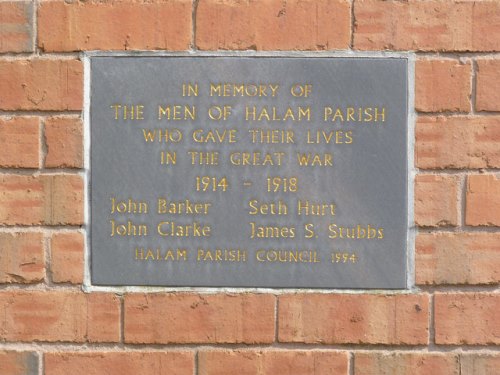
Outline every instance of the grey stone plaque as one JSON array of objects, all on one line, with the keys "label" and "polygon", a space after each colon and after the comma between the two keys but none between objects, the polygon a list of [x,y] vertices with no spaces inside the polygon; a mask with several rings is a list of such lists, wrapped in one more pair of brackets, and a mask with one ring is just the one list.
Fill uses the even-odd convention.
[{"label": "grey stone plaque", "polygon": [[90,121],[91,137],[90,204],[91,281],[93,285],[319,288],[406,288],[408,217],[407,78],[408,61],[404,58],[206,57],[100,57],[91,57]]}]

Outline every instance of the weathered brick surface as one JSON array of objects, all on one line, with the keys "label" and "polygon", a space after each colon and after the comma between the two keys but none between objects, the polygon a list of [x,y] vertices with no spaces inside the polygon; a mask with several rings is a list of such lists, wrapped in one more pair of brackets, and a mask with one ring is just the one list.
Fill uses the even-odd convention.
[{"label": "weathered brick surface", "polygon": [[45,270],[43,242],[43,237],[42,233],[28,232],[22,233],[0,233],[0,283],[34,283],[44,280]]},{"label": "weathered brick surface", "polygon": [[419,233],[416,240],[416,284],[494,284],[500,282],[500,233]]},{"label": "weathered brick surface", "polygon": [[185,50],[189,48],[191,41],[192,17],[192,1],[188,0],[115,1],[69,1],[56,0],[41,2],[38,13],[38,44],[45,52],[62,51],[95,50]]},{"label": "weathered brick surface", "polygon": [[132,343],[269,343],[274,340],[274,310],[275,296],[267,294],[243,294],[229,295],[225,294],[211,295],[179,294],[127,294],[125,298],[125,342]]},{"label": "weathered brick surface", "polygon": [[9,118],[0,118],[0,168],[39,168],[40,150],[39,132],[40,124],[39,119],[35,117],[13,117]]},{"label": "weathered brick surface", "polygon": [[500,111],[500,59],[477,59],[476,94],[476,110],[481,111]]},{"label": "weathered brick surface", "polygon": [[83,181],[81,177],[76,175],[50,175],[30,176],[6,174],[0,176],[0,224],[13,225],[79,225],[83,223]]},{"label": "weathered brick surface", "polygon": [[3,2],[0,2],[0,53],[11,52],[28,52],[33,51],[33,23],[32,19],[33,15],[33,2],[29,1],[7,1]]},{"label": "weathered brick surface", "polygon": [[461,364],[461,375],[497,375],[500,371],[500,354],[491,354],[469,353],[465,354],[461,354],[460,362]]},{"label": "weathered brick surface", "polygon": [[44,165],[48,168],[83,168],[83,129],[81,118],[63,117],[50,117],[45,122],[45,140],[47,148],[47,152]]},{"label": "weathered brick surface", "polygon": [[69,59],[62,60],[52,59],[29,59],[25,60],[0,60],[0,102],[0,110],[82,110],[83,84],[83,69],[80,61]]},{"label": "weathered brick surface", "polygon": [[0,351],[0,374],[9,375],[38,375],[38,357],[36,353],[32,352]]},{"label": "weathered brick surface", "polygon": [[279,296],[278,326],[280,342],[292,342],[338,344],[398,344],[419,345],[428,344],[428,334],[429,298],[427,294],[402,295],[383,295],[345,294],[335,295],[313,294],[293,294]]},{"label": "weathered brick surface", "polygon": [[361,375],[428,375],[432,374],[447,375],[460,375],[459,360],[458,355],[454,354],[422,353],[400,352],[387,353],[377,352],[371,352],[369,353],[355,353],[354,361],[355,365],[354,375]]},{"label": "weathered brick surface", "polygon": [[437,344],[458,345],[484,345],[491,344],[496,345],[500,344],[500,313],[500,293],[436,293],[434,305],[435,312],[434,316],[435,332],[435,340]]},{"label": "weathered brick surface", "polygon": [[456,226],[458,223],[458,186],[459,180],[457,176],[434,175],[417,175],[415,181],[415,223],[419,226],[431,227],[450,226]]},{"label": "weathered brick surface", "polygon": [[471,79],[471,63],[462,63],[456,60],[417,60],[415,67],[415,110],[422,112],[436,112],[451,111],[470,112]]},{"label": "weathered brick surface", "polygon": [[418,0],[396,1],[370,0],[356,0],[354,8],[356,24],[354,35],[354,48],[359,49],[377,50],[381,49],[429,51],[498,51],[500,47],[500,5],[496,0],[487,1],[447,0]]},{"label": "weathered brick surface", "polygon": [[500,116],[471,117],[465,116],[440,117],[419,117],[416,126],[416,166],[423,169],[462,168],[500,168]]},{"label": "weathered brick surface", "polygon": [[117,342],[119,338],[120,303],[116,295],[97,293],[87,294],[75,292],[59,291],[2,291],[0,295],[0,304],[4,313],[0,323],[0,340],[26,342],[38,341],[53,342]]},{"label": "weathered brick surface", "polygon": [[82,233],[76,232],[65,232],[52,235],[50,243],[51,265],[50,265],[52,281],[56,283],[68,283],[79,284],[83,282],[84,260],[84,239]]},{"label": "weathered brick surface", "polygon": [[259,50],[321,50],[344,49],[348,48],[350,43],[350,2],[346,0],[292,0],[288,1],[274,0],[255,1],[239,0],[201,0],[197,8],[196,27],[196,46],[203,50],[231,49],[238,50],[254,49]]},{"label": "weathered brick surface", "polygon": [[467,178],[466,203],[465,214],[465,221],[467,225],[478,226],[500,226],[500,178],[490,174],[483,175],[469,175]]},{"label": "weathered brick surface", "polygon": [[310,350],[306,351],[294,350],[236,350],[232,351],[226,350],[214,350],[210,351],[201,351],[198,355],[199,370],[198,375],[231,375],[235,374],[242,375],[273,375],[277,374],[284,375],[322,375],[327,374],[344,375],[348,375],[348,357],[347,353],[327,350]]},{"label": "weathered brick surface", "polygon": [[192,375],[194,372],[194,353],[186,351],[178,351],[174,352],[105,352],[83,353],[49,353],[45,355],[45,375],[115,375],[136,375],[141,374],[145,375],[149,374],[153,375]]}]

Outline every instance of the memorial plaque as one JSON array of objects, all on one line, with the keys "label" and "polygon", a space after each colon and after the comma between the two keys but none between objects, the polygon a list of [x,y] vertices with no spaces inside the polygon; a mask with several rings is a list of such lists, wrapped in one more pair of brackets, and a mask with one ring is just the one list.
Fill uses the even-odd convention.
[{"label": "memorial plaque", "polygon": [[408,93],[408,62],[406,58],[204,57],[98,57],[90,57],[90,213],[91,281],[92,285],[319,288],[406,288],[408,220]]}]

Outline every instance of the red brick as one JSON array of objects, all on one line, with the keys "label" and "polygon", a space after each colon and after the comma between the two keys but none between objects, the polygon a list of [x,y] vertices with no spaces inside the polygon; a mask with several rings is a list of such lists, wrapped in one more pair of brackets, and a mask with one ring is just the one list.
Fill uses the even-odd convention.
[{"label": "red brick", "polygon": [[470,112],[471,79],[471,64],[467,63],[463,64],[456,60],[419,60],[416,62],[415,95],[415,110],[422,112],[436,112],[451,111]]},{"label": "red brick", "polygon": [[327,374],[344,375],[348,375],[348,355],[344,352],[325,350],[310,350],[306,351],[292,350],[219,350],[215,351],[201,351],[198,356],[199,368],[199,375],[253,375],[257,374],[262,375],[322,375]]},{"label": "red brick", "polygon": [[354,33],[354,48],[359,49],[378,50],[382,49],[401,50],[434,51],[498,51],[500,47],[500,7],[498,1],[436,0],[429,0],[425,1],[417,0],[395,1],[373,0],[356,0],[354,10],[356,25]]},{"label": "red brick", "polygon": [[37,176],[11,175],[0,175],[0,223],[8,225],[83,225],[83,181],[81,177],[76,175],[41,175]]},{"label": "red brick", "polygon": [[18,1],[14,2],[10,1],[0,2],[0,53],[11,52],[29,52],[33,51],[33,43],[32,39],[33,31],[33,2],[29,1]]},{"label": "red brick", "polygon": [[127,294],[125,298],[125,342],[130,343],[245,343],[249,344],[260,343],[270,343],[274,341],[274,332],[275,296],[265,294],[244,294],[230,295],[226,294],[208,295],[184,294]]},{"label": "red brick", "polygon": [[45,375],[116,375],[187,375],[192,375],[194,372],[194,353],[185,351],[178,351],[174,352],[103,352],[81,353],[47,353],[45,356]]},{"label": "red brick", "polygon": [[416,164],[418,168],[429,169],[456,168],[500,168],[500,116],[477,117],[455,116],[453,117],[420,117],[417,122],[416,131]]},{"label": "red brick", "polygon": [[412,295],[382,295],[360,294],[353,295],[345,294],[292,294],[279,296],[279,342],[319,343],[328,344],[397,344],[420,345],[427,344],[428,339],[429,298],[426,294]]},{"label": "red brick", "polygon": [[494,354],[468,353],[466,354],[461,354],[461,360],[460,358],[461,366],[461,375],[498,375],[500,367],[500,354]]},{"label": "red brick", "polygon": [[76,60],[29,59],[27,60],[0,60],[0,91],[2,95],[0,99],[0,110],[81,110],[83,93],[83,70],[81,62]]},{"label": "red brick", "polygon": [[496,345],[500,344],[500,306],[500,294],[496,293],[437,293],[435,296],[434,308],[435,340],[437,344],[450,345],[486,345],[491,344]]},{"label": "red brick", "polygon": [[467,179],[465,218],[466,225],[477,226],[500,226],[500,179],[493,175],[487,174],[482,175],[469,175]]},{"label": "red brick", "polygon": [[500,60],[482,59],[477,60],[476,91],[476,110],[481,111],[500,111]]},{"label": "red brick", "polygon": [[387,352],[372,352],[368,353],[355,353],[355,360],[354,358],[355,369],[354,374],[359,375],[428,375],[433,374],[438,375],[460,375],[459,362],[458,355],[454,354],[422,353],[398,352],[387,353]]},{"label": "red brick", "polygon": [[111,1],[103,2],[98,0],[69,2],[60,0],[40,2],[38,14],[38,44],[45,52],[62,51],[95,50],[185,50],[190,48],[192,24],[192,0],[173,0],[129,1],[117,2]]},{"label": "red brick", "polygon": [[418,226],[432,227],[451,226],[457,226],[458,222],[458,186],[459,180],[457,176],[434,175],[417,175],[415,181],[415,221]]},{"label": "red brick", "polygon": [[350,44],[350,33],[351,21],[350,2],[346,0],[291,0],[287,1],[277,0],[256,1],[240,0],[205,0],[198,3],[196,21],[196,46],[203,50],[215,50],[219,49],[238,50],[254,49],[259,50],[320,50],[347,49]]},{"label": "red brick", "polygon": [[0,351],[0,374],[9,375],[34,375],[38,374],[38,357],[36,353],[30,352]]},{"label": "red brick", "polygon": [[48,168],[83,168],[83,139],[82,122],[80,118],[62,117],[50,117],[45,122],[45,139],[47,147],[47,154],[45,160],[45,166]]},{"label": "red brick", "polygon": [[0,322],[0,340],[26,342],[36,341],[55,342],[118,342],[120,334],[120,302],[115,295],[98,293],[88,294],[63,291],[59,292],[53,291],[5,291],[0,293],[0,304],[4,312],[4,317]]},{"label": "red brick", "polygon": [[422,233],[417,236],[416,243],[416,284],[495,284],[500,282],[500,233]]},{"label": "red brick", "polygon": [[41,233],[27,232],[22,233],[0,233],[0,283],[35,283],[43,280],[45,273],[44,253],[43,244],[43,237]]},{"label": "red brick", "polygon": [[52,281],[56,283],[67,283],[80,284],[83,282],[84,260],[84,242],[83,235],[78,232],[55,233],[51,239],[51,269]]},{"label": "red brick", "polygon": [[14,117],[12,118],[0,118],[0,143],[2,146],[0,149],[0,167],[15,168],[39,168],[40,143],[39,138],[39,119],[35,117]]}]

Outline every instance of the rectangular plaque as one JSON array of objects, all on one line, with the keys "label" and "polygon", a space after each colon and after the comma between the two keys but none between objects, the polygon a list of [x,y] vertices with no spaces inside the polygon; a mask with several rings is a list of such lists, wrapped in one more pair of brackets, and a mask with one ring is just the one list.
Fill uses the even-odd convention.
[{"label": "rectangular plaque", "polygon": [[408,222],[408,155],[407,138],[408,62],[406,58],[205,57],[98,57],[90,57],[90,130],[91,134],[90,209],[91,281],[93,285],[319,288],[406,288]]}]

